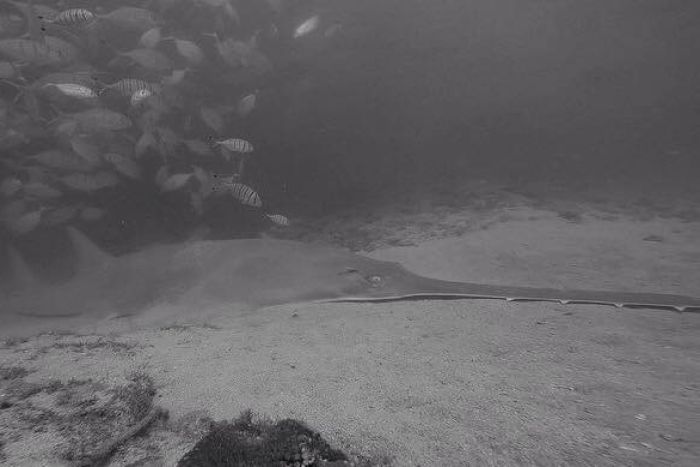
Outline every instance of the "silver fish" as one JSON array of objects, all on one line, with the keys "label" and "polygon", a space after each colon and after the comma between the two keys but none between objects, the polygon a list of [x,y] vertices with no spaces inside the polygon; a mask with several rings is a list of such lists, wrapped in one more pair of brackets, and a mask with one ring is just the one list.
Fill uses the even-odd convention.
[{"label": "silver fish", "polygon": [[302,37],[311,33],[317,29],[320,23],[320,19],[319,15],[315,15],[303,21],[294,31],[293,36],[294,40],[295,39]]},{"label": "silver fish", "polygon": [[64,66],[69,64],[77,59],[79,54],[77,48],[71,44],[59,38],[51,36],[47,36],[44,43],[37,42],[29,39],[14,38],[0,40],[0,54],[15,61],[26,62],[38,65]]},{"label": "silver fish", "polygon": [[196,179],[203,185],[209,182],[209,176],[207,172],[203,169],[200,167],[196,166],[194,167],[193,168],[193,174],[195,179]]},{"label": "silver fish", "polygon": [[197,140],[185,140],[183,142],[188,149],[195,154],[199,156],[209,156],[214,155],[209,145],[203,141]]},{"label": "silver fish", "polygon": [[277,225],[284,226],[289,226],[290,224],[289,220],[286,216],[279,214],[265,214],[267,218],[275,224]]},{"label": "silver fish", "polygon": [[224,63],[233,68],[246,67],[250,65],[250,57],[253,52],[253,47],[251,44],[237,40],[231,37],[227,38],[222,41],[219,37],[217,33],[206,33],[206,34],[214,37],[216,41],[216,47],[220,57]]},{"label": "silver fish", "polygon": [[185,79],[188,69],[180,69],[178,70],[173,70],[170,76],[164,77],[161,82],[165,85],[173,86],[181,83]]},{"label": "silver fish", "polygon": [[141,169],[134,161],[118,153],[107,153],[103,155],[103,159],[110,164],[121,174],[131,179],[136,180],[141,179]]},{"label": "silver fish", "polygon": [[1,194],[7,197],[11,196],[22,188],[22,182],[15,177],[9,177],[4,179],[0,183],[0,194]]},{"label": "silver fish", "polygon": [[231,185],[240,181],[238,174],[229,175],[215,174],[211,174],[211,176],[207,176],[206,180],[200,180],[202,185],[201,190],[203,197],[207,197],[211,195],[218,196],[228,193]]},{"label": "silver fish", "polygon": [[9,3],[13,5],[25,15],[29,37],[33,41],[43,44],[45,43],[45,36],[43,30],[40,25],[38,19],[39,13],[36,5],[34,5],[34,0],[28,0],[26,3],[22,2],[18,2],[10,0],[5,0]]},{"label": "silver fish", "polygon": [[218,174],[212,174],[210,184],[204,186],[205,191],[204,194],[206,196],[210,194],[219,195],[230,194],[242,204],[258,208],[262,206],[262,201],[258,194],[249,186],[244,184],[239,181],[239,176],[236,174],[229,176],[225,176]]},{"label": "silver fish", "polygon": [[93,221],[101,219],[105,214],[105,210],[96,207],[88,206],[81,209],[80,214],[80,218],[85,221]]},{"label": "silver fish", "polygon": [[220,112],[216,109],[209,107],[204,106],[200,108],[200,116],[203,122],[210,128],[219,134],[223,130],[224,124],[224,120]]},{"label": "silver fish", "polygon": [[329,38],[331,38],[335,36],[342,31],[343,27],[342,23],[338,22],[336,22],[324,30],[324,37]]},{"label": "silver fish", "polygon": [[83,131],[98,130],[106,130],[111,131],[122,130],[131,127],[132,124],[129,118],[122,114],[105,108],[96,108],[68,115],[70,119],[78,124]]},{"label": "silver fish", "polygon": [[204,60],[205,56],[201,49],[198,45],[191,41],[182,39],[173,38],[177,52],[186,60],[189,65],[194,66],[201,64]]},{"label": "silver fish", "polygon": [[101,160],[100,155],[100,147],[81,135],[77,135],[70,139],[70,144],[74,152],[84,160],[88,164],[92,167],[95,167],[100,164]]},{"label": "silver fish", "polygon": [[6,12],[0,12],[0,37],[12,37],[20,35],[24,31],[25,27],[25,23],[23,18],[19,15],[14,13]]},{"label": "silver fish", "polygon": [[62,94],[66,96],[85,100],[94,99],[98,97],[94,90],[84,85],[73,83],[48,83],[42,86],[45,88],[49,87],[57,89]]},{"label": "silver fish", "polygon": [[100,93],[110,90],[116,91],[121,95],[125,97],[131,97],[136,92],[143,89],[147,90],[154,94],[160,92],[160,85],[139,79],[131,78],[125,78],[108,85],[104,85]]},{"label": "silver fish", "polygon": [[153,13],[146,9],[135,7],[121,7],[108,13],[103,15],[99,15],[100,18],[108,22],[121,28],[138,32],[144,32],[156,26],[157,22]]},{"label": "silver fish", "polygon": [[238,13],[233,5],[231,0],[197,0],[197,1],[205,4],[210,7],[214,8],[218,8],[222,9],[225,14],[232,20],[237,24],[240,24],[240,18]]},{"label": "silver fish", "polygon": [[229,139],[218,141],[214,143],[223,147],[230,151],[245,154],[253,152],[254,149],[252,144],[246,140],[239,138],[229,138]]},{"label": "silver fish", "polygon": [[190,192],[190,205],[195,213],[201,216],[204,211],[203,197],[200,193],[196,192]]},{"label": "silver fish", "polygon": [[147,99],[154,94],[148,89],[143,88],[139,89],[132,94],[130,98],[130,102],[131,106],[135,107],[140,105]]},{"label": "silver fish", "polygon": [[32,85],[33,88],[39,89],[47,85],[68,84],[84,86],[91,89],[99,83],[96,80],[93,76],[94,72],[90,70],[86,71],[62,72],[55,72],[49,73],[36,80]]},{"label": "silver fish", "polygon": [[250,187],[242,183],[234,183],[229,186],[229,191],[233,197],[239,200],[242,204],[258,208],[262,206],[262,201],[258,194]]},{"label": "silver fish", "polygon": [[51,18],[46,18],[42,16],[41,18],[45,23],[68,27],[81,28],[92,24],[96,18],[95,14],[84,8],[70,8],[59,13]]},{"label": "silver fish", "polygon": [[115,186],[120,182],[117,176],[110,172],[98,172],[93,174],[88,174],[76,173],[64,176],[59,179],[66,186],[75,190],[89,193],[103,189]]},{"label": "silver fish", "polygon": [[18,217],[22,215],[22,213],[26,211],[27,203],[26,199],[14,199],[0,207],[0,219],[4,222]]},{"label": "silver fish", "polygon": [[157,186],[162,186],[165,181],[168,178],[169,174],[169,170],[167,166],[163,164],[158,170],[155,175],[154,180]]},{"label": "silver fish", "polygon": [[162,53],[156,50],[148,48],[140,48],[125,52],[119,53],[119,57],[126,57],[146,69],[156,71],[170,71],[173,67],[172,61]]},{"label": "silver fish", "polygon": [[148,30],[142,34],[139,40],[139,45],[145,48],[155,48],[161,41],[161,27],[155,27]]},{"label": "silver fish", "polygon": [[11,63],[12,62],[6,61],[0,61],[0,79],[11,80],[18,77],[19,73],[16,66]]},{"label": "silver fish", "polygon": [[156,129],[156,131],[160,144],[159,146],[162,154],[169,154],[175,152],[175,148],[181,143],[181,139],[175,132],[168,128],[164,127],[160,127]]},{"label": "silver fish", "polygon": [[40,225],[42,217],[42,213],[48,208],[42,207],[36,210],[26,213],[16,218],[6,221],[8,227],[11,232],[17,235],[24,235],[34,230]]},{"label": "silver fish", "polygon": [[193,173],[179,173],[168,176],[160,185],[161,192],[165,192],[174,191],[179,189],[185,186],[189,180],[193,177]]},{"label": "silver fish", "polygon": [[32,161],[35,161],[44,166],[67,171],[89,171],[95,167],[87,162],[82,158],[73,154],[69,154],[59,150],[46,150],[27,158]]},{"label": "silver fish", "polygon": [[44,199],[48,199],[60,197],[62,193],[46,184],[41,182],[35,182],[31,183],[23,184],[22,190],[25,195],[36,198]]},{"label": "silver fish", "polygon": [[257,97],[257,92],[253,92],[242,97],[239,101],[237,107],[237,112],[240,117],[246,117],[251,112],[255,109]]},{"label": "silver fish", "polygon": [[[59,15],[60,11],[50,6],[43,4],[33,4],[34,16],[38,19],[47,20],[51,20]],[[32,4],[34,0],[29,0],[28,3]],[[18,2],[12,2],[15,4]]]},{"label": "silver fish", "polygon": [[43,224],[49,226],[53,226],[65,224],[74,218],[78,213],[78,207],[71,205],[69,206],[65,206],[54,209],[45,214],[42,221]]},{"label": "silver fish", "polygon": [[138,158],[143,156],[151,148],[158,148],[158,143],[154,135],[151,131],[144,131],[137,141],[134,148],[135,156]]}]

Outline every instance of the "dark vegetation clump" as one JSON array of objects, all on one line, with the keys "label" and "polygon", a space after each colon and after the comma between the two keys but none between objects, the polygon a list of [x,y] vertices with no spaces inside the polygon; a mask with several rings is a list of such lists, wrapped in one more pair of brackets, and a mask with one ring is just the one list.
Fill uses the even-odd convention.
[{"label": "dark vegetation clump", "polygon": [[569,222],[576,223],[581,223],[583,219],[581,214],[578,212],[573,211],[569,210],[565,210],[558,213],[558,217],[559,217]]},{"label": "dark vegetation clump", "polygon": [[18,378],[22,378],[29,374],[29,372],[26,368],[15,366],[10,366],[8,367],[4,366],[0,366],[0,380],[13,380]]},{"label": "dark vegetation clump", "polygon": [[13,337],[8,337],[10,338],[5,338],[0,344],[0,348],[7,349],[13,348],[18,346],[23,343],[27,342],[28,340],[27,338]]},{"label": "dark vegetation clump", "polygon": [[[287,419],[274,423],[247,410],[233,421],[216,422],[198,412],[182,418],[179,422],[167,423],[167,412],[155,404],[157,390],[149,374],[141,372],[131,373],[126,384],[114,387],[89,379],[29,381],[25,378],[31,371],[16,367],[0,367],[0,465],[25,465],[29,457],[41,461],[35,465],[47,465],[59,461],[74,467],[107,465],[111,462],[121,465],[159,465],[164,458],[163,452],[174,447],[170,442],[163,444],[163,436],[174,435],[183,443],[199,441],[178,463],[178,467],[376,467],[393,465],[388,457],[376,460],[352,454],[349,459],[344,452],[332,448],[320,435],[298,420]],[[56,440],[49,445],[36,445],[32,452],[24,454],[10,445],[38,433]],[[150,429],[156,430],[157,436],[138,436]]]},{"label": "dark vegetation clump", "polygon": [[107,349],[117,353],[121,352],[129,354],[136,345],[99,338],[95,341],[62,342],[58,342],[51,345],[48,349],[70,350],[76,352],[85,352],[104,349]]},{"label": "dark vegetation clump", "polygon": [[[75,467],[98,465],[107,461],[117,449],[143,431],[154,422],[165,415],[164,411],[154,404],[156,390],[150,377],[144,373],[138,372],[131,375],[125,385],[113,388],[89,379],[74,379],[64,382],[58,380],[26,381],[25,376],[30,372],[18,367],[0,367],[0,446],[7,446],[35,433],[43,433],[53,437],[58,441],[52,447],[38,446],[35,454],[44,460],[57,457]],[[1,465],[29,465],[18,459],[7,459],[3,461],[0,455]],[[47,465],[40,462],[35,465]]]},{"label": "dark vegetation clump", "polygon": [[111,395],[104,404],[96,404],[97,400],[92,398],[86,399],[84,404],[77,403],[73,404],[80,409],[76,414],[83,423],[83,427],[91,429],[73,433],[73,437],[75,449],[70,450],[63,455],[65,459],[72,461],[74,465],[80,466],[97,465],[107,459],[118,447],[137,435],[157,419],[168,414],[153,404],[156,391],[152,380],[146,373],[136,372],[130,376],[128,384],[108,391]]},{"label": "dark vegetation clump", "polygon": [[152,407],[156,391],[153,381],[150,376],[142,372],[134,372],[130,377],[127,385],[116,388],[112,391],[115,402],[119,402],[115,405],[123,408],[127,416],[134,420],[138,420],[144,417]]},{"label": "dark vegetation clump", "polygon": [[209,433],[194,446],[192,450],[185,454],[178,463],[178,467],[274,467],[290,466],[299,467],[311,467],[347,465],[347,456],[339,450],[332,449],[319,433],[315,432],[298,420],[286,419],[273,424],[268,420],[254,421],[251,411],[244,411],[236,421],[216,423]]}]

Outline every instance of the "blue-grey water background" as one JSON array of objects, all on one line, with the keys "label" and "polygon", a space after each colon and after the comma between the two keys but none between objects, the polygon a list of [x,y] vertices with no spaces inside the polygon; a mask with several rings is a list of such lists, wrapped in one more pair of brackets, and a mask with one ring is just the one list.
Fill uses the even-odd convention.
[{"label": "blue-grey water background", "polygon": [[[679,199],[697,197],[700,79],[700,6],[689,0],[591,0],[584,2],[565,0],[359,0],[355,1],[269,0],[37,1],[34,10],[47,6],[58,12],[81,7],[97,15],[97,26],[87,33],[50,23],[49,15],[40,15],[43,34],[62,37],[79,49],[79,56],[64,67],[33,65],[4,52],[2,60],[17,66],[18,73],[0,83],[3,108],[2,180],[15,179],[22,185],[2,196],[3,207],[20,199],[24,205],[3,211],[2,241],[16,245],[35,262],[66,245],[60,228],[75,225],[113,252],[125,252],[154,241],[178,241],[189,237],[224,238],[255,236],[277,226],[270,216],[279,215],[297,224],[351,208],[360,210],[415,194],[427,197],[474,179],[492,181],[514,191],[532,186],[557,188],[561,194],[584,187],[606,196],[606,186],[651,199],[668,193]],[[140,177],[127,177],[101,158],[94,172],[112,171],[112,183],[102,189],[76,189],[64,183],[71,169],[44,167],[33,156],[48,149],[73,152],[73,138],[85,139],[101,153],[117,153],[139,165]],[[127,5],[150,11],[164,39],[152,46],[172,62],[159,70],[116,55],[137,49],[144,28],[103,18]],[[262,199],[262,208],[229,196],[200,196],[216,176],[230,176],[239,170],[238,161],[218,143],[233,138],[246,139],[256,148],[246,159],[242,182]],[[44,94],[46,87],[24,92],[51,72],[89,70],[98,98],[92,105],[77,104],[69,97]],[[139,123],[144,110],[134,109],[127,96],[102,91],[125,77],[163,85],[162,116],[149,124]],[[132,122],[128,129],[61,131],[60,122],[71,122],[71,113],[94,107],[124,113]],[[21,14],[23,2],[2,2],[3,39],[27,37],[30,27]],[[172,37],[193,41],[204,52],[204,60],[194,66],[177,53]],[[192,174],[185,186],[172,190],[162,188],[165,175]],[[23,214],[39,212],[41,221],[29,230],[12,226]],[[155,134],[156,143],[139,156],[134,149],[147,129]],[[203,107],[213,108],[223,122],[217,131],[201,117]],[[256,97],[254,109],[244,116],[235,109],[251,93]],[[227,41],[241,45],[227,61],[216,44]],[[184,142],[196,140],[212,151],[208,156],[197,155]],[[309,32],[298,33],[301,24],[316,17],[317,21]]]},{"label": "blue-grey water background", "polygon": [[[219,420],[247,413],[305,421],[342,451],[397,460],[393,465],[700,465],[698,314],[629,307],[620,310],[572,301],[584,288],[583,296],[614,305],[698,303],[696,299],[661,294],[700,296],[700,1],[691,0],[0,0],[0,464],[9,465],[105,464],[116,465],[174,465]],[[484,290],[468,283],[485,284],[505,300],[434,300],[431,291]],[[394,303],[308,303],[329,298],[381,297],[385,292],[400,300]],[[443,290],[431,278],[464,283]],[[522,297],[503,285],[531,287]],[[310,444],[298,440],[305,465]],[[217,442],[216,452],[239,452]]]}]

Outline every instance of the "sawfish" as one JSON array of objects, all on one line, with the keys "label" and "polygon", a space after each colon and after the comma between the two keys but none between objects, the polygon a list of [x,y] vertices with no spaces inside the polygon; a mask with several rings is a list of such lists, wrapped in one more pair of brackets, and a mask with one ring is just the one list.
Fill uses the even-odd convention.
[{"label": "sawfish", "polygon": [[320,302],[378,302],[427,299],[498,299],[510,301],[541,301],[562,303],[609,305],[628,308],[652,308],[700,312],[700,299],[681,295],[506,286],[439,280],[414,274],[397,263],[372,259],[339,248],[287,240],[263,239],[207,240],[154,246],[120,256],[109,255],[76,228],[68,227],[67,232],[74,249],[77,267],[72,277],[60,283],[38,286],[31,269],[16,250],[10,249],[8,256],[13,272],[14,284],[0,301],[1,318],[12,314],[40,317],[67,317],[93,314],[119,316],[136,315],[155,305],[179,304],[193,310],[202,310],[211,305],[239,304],[252,309],[287,303]]}]

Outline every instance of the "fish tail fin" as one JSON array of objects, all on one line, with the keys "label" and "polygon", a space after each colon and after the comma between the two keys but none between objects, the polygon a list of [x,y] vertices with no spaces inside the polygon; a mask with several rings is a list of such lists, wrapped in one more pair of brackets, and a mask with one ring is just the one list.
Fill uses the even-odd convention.
[{"label": "fish tail fin", "polygon": [[108,85],[103,82],[99,80],[95,80],[96,88],[97,88],[95,92],[98,96],[102,96],[109,89]]},{"label": "fish tail fin", "polygon": [[54,104],[53,103],[49,103],[48,105],[55,114],[55,117],[51,119],[47,120],[47,125],[52,125],[57,123],[58,121],[67,117],[67,114],[64,112]]},{"label": "fish tail fin", "polygon": [[99,268],[103,268],[113,262],[114,258],[95,244],[84,233],[69,225],[66,229],[70,240],[75,250],[78,260],[78,265],[80,270]]},{"label": "fish tail fin", "polygon": [[17,95],[15,97],[12,103],[16,103],[22,95],[27,86],[23,86],[16,83],[8,79],[2,78],[1,80],[0,78],[0,83],[1,83],[7,84],[13,87],[19,91]]},{"label": "fish tail fin", "polygon": [[16,83],[14,83],[8,79],[3,78],[0,79],[0,83],[8,84],[17,90],[17,93],[12,101],[13,105],[17,104],[24,96],[27,89],[27,86],[22,86]]},{"label": "fish tail fin", "polygon": [[216,31],[214,32],[205,32],[201,33],[201,35],[215,38],[215,39],[217,42],[217,44],[220,40],[219,35]]},{"label": "fish tail fin", "polygon": [[116,52],[116,56],[111,60],[107,63],[107,67],[110,68],[116,68],[122,63],[126,61],[126,58],[120,53],[122,52]]},{"label": "fish tail fin", "polygon": [[36,42],[41,44],[45,44],[46,42],[43,28],[39,23],[37,14],[34,5],[34,0],[28,0],[27,5],[23,6],[22,12],[23,12],[26,18],[28,32],[32,40]]},{"label": "fish tail fin", "polygon": [[25,290],[37,286],[39,283],[32,271],[18,250],[12,246],[7,247],[8,262],[9,262],[11,278],[12,282],[20,288]]},{"label": "fish tail fin", "polygon": [[15,97],[13,103],[15,104],[22,100],[26,111],[32,118],[33,120],[37,121],[42,120],[39,101],[36,94],[35,90],[27,86],[18,86],[19,91]]}]

